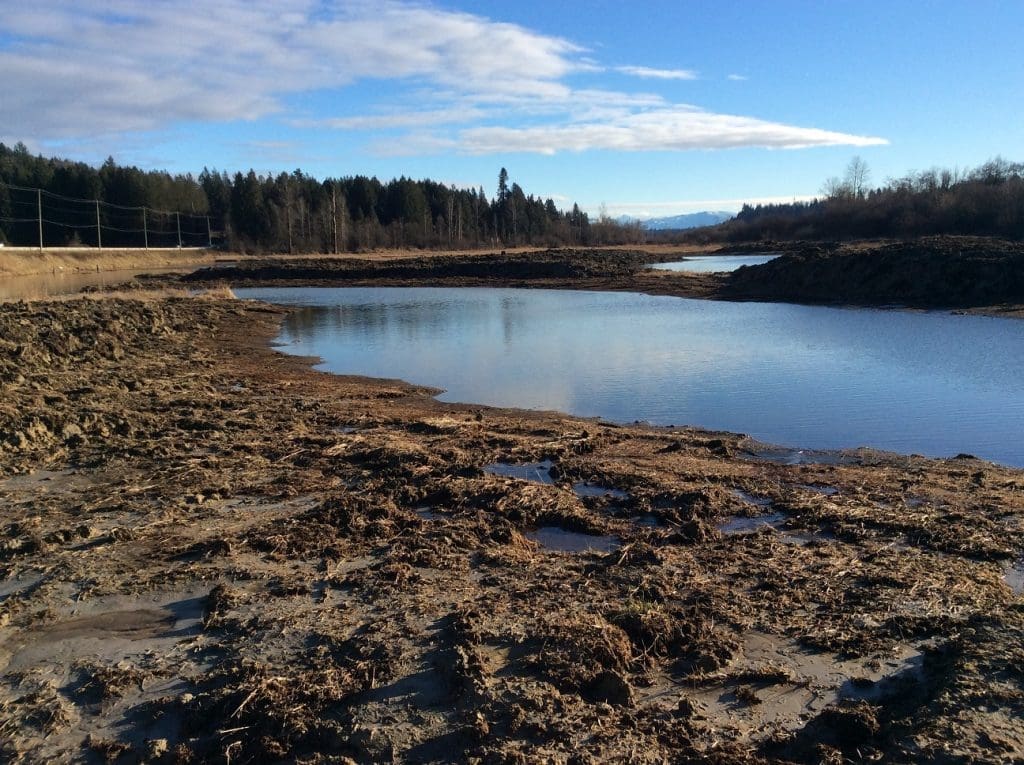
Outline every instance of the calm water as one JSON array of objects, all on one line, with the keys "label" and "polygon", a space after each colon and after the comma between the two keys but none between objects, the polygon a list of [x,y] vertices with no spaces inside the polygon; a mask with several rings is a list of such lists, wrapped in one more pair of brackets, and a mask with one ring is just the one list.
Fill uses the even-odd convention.
[{"label": "calm water", "polygon": [[751,255],[724,255],[694,256],[681,261],[653,264],[651,268],[663,270],[696,272],[701,273],[734,271],[742,266],[760,265],[778,257],[777,252]]},{"label": "calm water", "polygon": [[400,379],[445,389],[442,400],[558,410],[623,422],[646,420],[655,424],[689,424],[750,434],[761,440],[796,447],[825,449],[864,446],[947,457],[961,452],[1024,467],[1024,322],[971,316],[755,303],[729,303],[623,293],[498,289],[364,288],[237,289],[238,295],[305,307],[289,317],[280,338],[288,352],[323,357],[323,370]]}]

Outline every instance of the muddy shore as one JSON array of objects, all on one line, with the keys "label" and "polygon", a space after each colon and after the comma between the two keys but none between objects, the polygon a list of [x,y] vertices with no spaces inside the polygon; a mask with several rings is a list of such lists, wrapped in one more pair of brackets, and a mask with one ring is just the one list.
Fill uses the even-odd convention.
[{"label": "muddy shore", "polygon": [[284,314],[271,306],[226,299],[147,296],[0,305],[0,707],[0,758],[12,761],[181,762],[849,762],[1009,762],[1024,757],[1024,473],[965,457],[943,461],[862,451],[803,463],[734,435],[676,428],[625,427],[560,415],[438,403],[426,390],[398,382],[331,376],[267,347]]}]

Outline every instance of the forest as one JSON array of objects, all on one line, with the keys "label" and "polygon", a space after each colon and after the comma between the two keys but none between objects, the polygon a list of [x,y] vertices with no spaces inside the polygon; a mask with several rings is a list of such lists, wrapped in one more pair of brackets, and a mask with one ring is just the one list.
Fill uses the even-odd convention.
[{"label": "forest", "polygon": [[972,170],[933,169],[910,173],[873,189],[867,163],[854,156],[842,177],[828,178],[814,201],[743,207],[735,218],[717,226],[685,231],[646,231],[641,222],[621,223],[602,213],[594,220],[576,204],[569,210],[558,209],[553,200],[529,195],[501,168],[494,197],[485,191],[402,177],[385,182],[361,174],[320,180],[299,170],[271,175],[205,169],[197,176],[120,166],[110,157],[98,169],[81,162],[32,155],[21,142],[9,148],[0,142],[0,244],[62,246],[148,247],[209,246],[250,253],[352,252],[386,248],[459,249],[529,246],[537,247],[619,245],[644,242],[725,244],[764,241],[905,238],[932,235],[968,235],[1024,240],[1024,164],[997,157]]},{"label": "forest", "polygon": [[832,240],[874,238],[909,238],[933,235],[989,236],[1017,240],[1024,239],[1024,163],[1016,163],[997,157],[974,169],[956,170],[934,168],[889,180],[883,187],[871,188],[869,169],[864,161],[855,156],[842,177],[832,177],[825,182],[819,198],[809,202],[751,206],[746,204],[735,218],[718,226],[689,232],[684,238],[689,241],[718,242],[741,242],[803,240]]},{"label": "forest", "polygon": [[642,235],[640,224],[622,225],[603,215],[594,221],[575,204],[568,212],[558,209],[553,201],[529,195],[501,168],[495,196],[490,199],[483,188],[469,189],[402,177],[385,182],[361,175],[320,180],[299,170],[273,175],[237,172],[233,175],[205,168],[197,177],[118,165],[111,157],[98,169],[84,163],[32,155],[22,143],[9,148],[0,142],[0,243],[38,247],[41,235],[46,246],[82,245],[89,246],[217,246],[239,252],[340,252],[387,248],[455,249],[503,246],[570,246],[636,242]]}]

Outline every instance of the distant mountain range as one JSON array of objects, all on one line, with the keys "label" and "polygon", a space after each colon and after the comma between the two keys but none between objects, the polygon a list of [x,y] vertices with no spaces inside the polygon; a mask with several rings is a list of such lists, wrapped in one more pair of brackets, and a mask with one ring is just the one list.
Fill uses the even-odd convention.
[{"label": "distant mountain range", "polygon": [[[645,219],[640,220],[645,229],[652,230],[684,229],[715,225],[735,217],[735,213],[720,211],[704,211],[701,212],[664,217]],[[622,223],[632,223],[639,220],[630,216],[621,216],[618,220]]]}]

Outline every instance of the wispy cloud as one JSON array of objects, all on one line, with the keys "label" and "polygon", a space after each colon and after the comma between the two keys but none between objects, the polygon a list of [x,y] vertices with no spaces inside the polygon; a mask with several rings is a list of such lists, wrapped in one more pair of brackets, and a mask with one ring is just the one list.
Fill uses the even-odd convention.
[{"label": "wispy cloud", "polygon": [[[294,127],[392,133],[386,145],[408,153],[450,151],[474,154],[517,152],[551,153],[597,149],[655,151],[759,146],[782,148],[845,144],[859,147],[885,142],[881,139],[716,113],[670,102],[657,93],[612,91],[599,86],[601,72],[614,71],[654,82],[694,79],[695,71],[634,66],[605,67],[575,42],[512,24],[408,0],[208,0],[199,7],[185,0],[140,3],[135,0],[54,0],[5,8],[0,40],[4,135],[30,138],[41,146],[88,140],[118,147],[128,138],[191,123],[248,121],[271,118]],[[363,81],[382,81],[386,95],[367,108],[346,108],[346,88]],[[337,104],[333,114],[317,110],[295,115],[292,107],[312,92]],[[430,95],[430,108],[422,108],[424,92]]]},{"label": "wispy cloud", "polygon": [[698,76],[696,72],[692,70],[676,69],[662,69],[639,66],[620,66],[615,68],[615,71],[636,77],[645,78],[667,80],[695,80]]},{"label": "wispy cloud", "polygon": [[732,73],[732,74],[727,75],[727,79],[731,81],[745,81],[749,78],[743,75]]},{"label": "wispy cloud", "polygon": [[664,151],[750,147],[786,149],[841,145],[864,146],[886,144],[885,139],[793,126],[746,117],[707,112],[691,107],[668,107],[632,114],[613,120],[525,127],[479,127],[461,131],[455,144],[471,155],[504,152],[522,152],[552,154],[562,151],[610,150],[625,151]]}]

